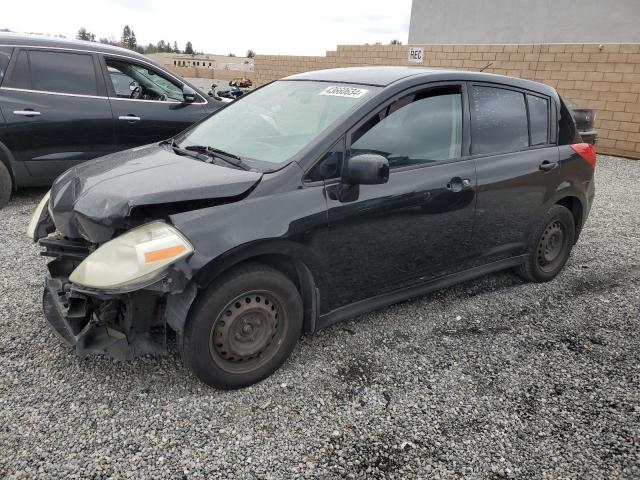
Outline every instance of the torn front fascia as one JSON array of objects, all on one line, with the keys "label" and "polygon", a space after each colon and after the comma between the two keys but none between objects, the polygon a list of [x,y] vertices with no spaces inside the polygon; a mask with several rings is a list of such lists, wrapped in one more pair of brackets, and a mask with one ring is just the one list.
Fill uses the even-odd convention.
[{"label": "torn front fascia", "polygon": [[[67,257],[54,260],[48,264],[50,275],[46,278],[43,302],[45,317],[56,333],[81,356],[92,354],[105,354],[119,360],[127,360],[141,355],[166,353],[167,303],[174,296],[182,297],[185,292],[186,280],[178,271],[170,270],[168,274],[154,283],[136,291],[125,293],[95,291],[81,288],[69,282],[67,278],[79,260]],[[173,319],[172,323],[184,323],[184,319],[179,320]]]}]

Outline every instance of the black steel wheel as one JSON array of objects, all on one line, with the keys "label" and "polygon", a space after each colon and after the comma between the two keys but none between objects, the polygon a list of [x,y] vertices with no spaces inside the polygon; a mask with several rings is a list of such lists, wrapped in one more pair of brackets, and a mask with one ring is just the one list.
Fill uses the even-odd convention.
[{"label": "black steel wheel", "polygon": [[553,279],[561,271],[569,257],[575,240],[575,222],[572,214],[566,207],[559,205],[554,205],[539,221],[529,241],[528,256],[524,264],[516,268],[516,272],[525,279],[537,282],[545,282]]},{"label": "black steel wheel", "polygon": [[244,373],[249,372],[268,362],[276,352],[288,327],[286,315],[282,315],[283,308],[278,300],[271,292],[260,290],[245,293],[232,300],[223,310],[214,324],[210,339],[210,354],[219,367],[231,373]]},{"label": "black steel wheel", "polygon": [[253,263],[243,265],[225,274],[206,290],[200,293],[190,313],[183,336],[181,349],[185,362],[198,378],[208,385],[225,389],[240,388],[260,381],[278,369],[292,351],[302,331],[303,315],[302,301],[297,289],[288,277],[281,272],[266,265]]}]

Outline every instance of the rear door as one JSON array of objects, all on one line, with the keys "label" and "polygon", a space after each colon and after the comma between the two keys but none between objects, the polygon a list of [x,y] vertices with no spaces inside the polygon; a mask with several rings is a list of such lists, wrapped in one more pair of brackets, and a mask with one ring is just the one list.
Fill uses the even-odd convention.
[{"label": "rear door", "polygon": [[[116,140],[119,149],[126,149],[163,140],[175,135],[207,115],[206,100],[197,95],[195,102],[185,103],[182,92],[183,83],[167,73],[139,61],[122,57],[104,56],[102,62],[114,116]],[[123,87],[124,83],[123,79],[129,80],[129,89]],[[135,91],[136,87],[140,89],[140,93]]]},{"label": "rear door", "polygon": [[23,163],[32,179],[30,183],[48,183],[69,167],[112,151],[114,142],[111,110],[95,56],[91,53],[35,49],[19,49],[15,52],[0,91],[0,104],[6,123],[6,139],[16,161]]},{"label": "rear door", "polygon": [[478,182],[478,193],[474,232],[477,250],[480,254],[478,262],[483,263],[498,260],[525,253],[530,228],[540,208],[554,193],[559,181],[558,149],[555,143],[555,131],[551,130],[553,112],[551,99],[543,95],[493,84],[474,83],[469,87],[471,122],[471,151],[476,163]]},{"label": "rear door", "polygon": [[[468,126],[464,84],[447,84],[429,87],[423,87],[387,102],[377,112],[366,119],[348,135],[348,156],[364,153],[376,153],[387,157],[390,167],[389,183],[377,185],[359,185],[347,190],[337,179],[326,186],[327,194],[330,244],[329,253],[331,272],[331,309],[465,268],[471,255],[472,232],[475,203],[475,165],[468,155]],[[330,157],[328,167],[335,164],[335,158]]]}]

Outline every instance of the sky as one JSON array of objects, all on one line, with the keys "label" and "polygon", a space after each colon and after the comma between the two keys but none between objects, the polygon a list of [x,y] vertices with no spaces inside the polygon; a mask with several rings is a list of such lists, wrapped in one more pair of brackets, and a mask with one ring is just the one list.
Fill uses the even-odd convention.
[{"label": "sky", "polygon": [[128,24],[136,34],[138,44],[156,43],[161,39],[177,43],[182,50],[187,41],[191,41],[195,50],[207,53],[244,55],[249,48],[260,54],[307,55],[324,55],[327,50],[334,50],[337,44],[389,43],[393,38],[407,44],[411,4],[411,0],[325,0],[319,1],[297,0],[243,0],[238,2],[193,0],[23,0],[3,2],[0,15],[0,28],[18,32],[36,32],[74,38],[79,28],[84,27],[98,38],[107,37],[120,38],[124,25]]}]

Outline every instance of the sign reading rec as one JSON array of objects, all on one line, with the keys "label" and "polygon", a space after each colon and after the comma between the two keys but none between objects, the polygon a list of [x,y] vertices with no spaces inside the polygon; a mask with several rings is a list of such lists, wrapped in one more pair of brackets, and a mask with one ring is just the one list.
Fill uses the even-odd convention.
[{"label": "sign reading rec", "polygon": [[420,47],[420,48],[416,47],[412,47],[409,49],[408,56],[408,62],[411,63],[423,63],[424,59],[424,48]]}]

